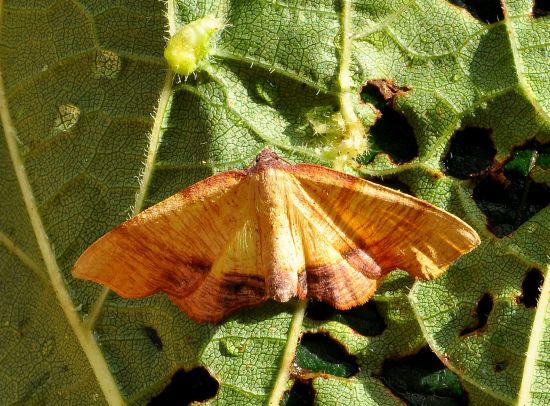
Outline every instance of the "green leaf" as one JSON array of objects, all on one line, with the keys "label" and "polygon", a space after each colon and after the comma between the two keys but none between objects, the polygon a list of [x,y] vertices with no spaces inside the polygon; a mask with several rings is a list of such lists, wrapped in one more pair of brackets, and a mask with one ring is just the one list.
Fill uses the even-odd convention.
[{"label": "green leaf", "polygon": [[[449,370],[429,371],[413,379],[422,383],[439,376],[457,377],[472,404],[546,404],[550,402],[549,299],[550,227],[548,149],[549,138],[550,19],[531,15],[531,0],[504,0],[501,21],[488,24],[473,17],[477,14],[443,0],[355,1],[250,2],[188,1],[59,1],[27,2],[8,0],[0,3],[0,221],[0,269],[2,305],[0,309],[1,404],[145,404],[168,385],[176,371],[204,367],[220,385],[210,402],[220,404],[263,404],[281,397],[297,378],[312,386],[316,404],[399,404],[405,399],[426,399],[424,383],[406,395],[387,383],[389,361],[399,363],[428,344]],[[398,270],[383,283],[370,305],[350,313],[331,311],[318,318],[312,306],[304,313],[304,303],[270,303],[240,312],[218,326],[190,322],[162,293],[141,300],[125,300],[95,284],[73,279],[69,272],[79,255],[100,236],[135,213],[218,171],[248,166],[258,152],[267,145],[291,161],[339,165],[346,171],[395,185],[461,216],[478,230],[483,245],[460,260],[439,280],[417,283]],[[212,37],[207,58],[188,79],[175,77],[163,58],[166,35],[206,15],[216,16],[228,24]],[[490,166],[456,179],[445,167],[454,159],[451,139],[458,130],[466,132],[471,128],[483,129],[497,154]],[[325,359],[326,353],[299,345],[297,365],[292,362],[300,336],[321,334],[345,350],[327,364],[312,366],[312,361]],[[381,98],[366,91],[372,83],[386,84],[391,91]],[[348,356],[356,363],[358,370],[343,367]],[[469,148],[462,148],[459,159],[467,163]],[[370,132],[369,148],[365,152],[363,134]]]}]

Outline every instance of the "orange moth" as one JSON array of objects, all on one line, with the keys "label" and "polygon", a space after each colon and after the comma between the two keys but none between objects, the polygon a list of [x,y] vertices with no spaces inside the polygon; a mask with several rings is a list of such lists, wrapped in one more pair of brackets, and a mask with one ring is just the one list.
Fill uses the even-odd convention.
[{"label": "orange moth", "polygon": [[479,244],[479,237],[471,227],[455,216],[426,202],[371,182],[317,165],[286,163],[269,149],[263,149],[249,169],[222,172],[199,182],[147,209],[103,236],[84,252],[73,268],[73,276],[102,283],[125,298],[145,297],[159,291],[165,291],[174,303],[191,318],[198,321],[216,323],[238,309],[259,304],[270,298],[283,302],[297,296],[326,302],[338,309],[347,309],[368,302],[385,275],[397,267],[420,279],[431,279],[441,275],[453,261]]}]

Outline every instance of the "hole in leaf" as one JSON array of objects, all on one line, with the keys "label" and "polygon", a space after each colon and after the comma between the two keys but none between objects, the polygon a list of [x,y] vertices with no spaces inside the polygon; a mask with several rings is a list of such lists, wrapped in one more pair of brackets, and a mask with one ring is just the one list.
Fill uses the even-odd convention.
[{"label": "hole in leaf", "polygon": [[496,154],[496,150],[490,136],[492,130],[472,127],[468,127],[460,131],[457,131],[451,139],[449,151],[446,156],[444,162],[447,174],[460,179],[466,179],[487,169],[491,166]]},{"label": "hole in leaf", "polygon": [[475,326],[467,327],[459,334],[462,336],[478,331],[482,329],[486,326],[489,316],[492,310],[494,305],[492,296],[488,293],[485,293],[480,299],[477,304],[475,317],[477,318],[477,323]]},{"label": "hole in leaf", "polygon": [[418,155],[418,145],[412,128],[404,116],[391,108],[384,108],[382,111],[382,116],[370,130],[372,153],[383,152],[388,154],[396,164],[400,164],[411,161]]},{"label": "hole in leaf", "polygon": [[522,294],[518,298],[518,303],[522,304],[527,307],[530,308],[536,307],[539,299],[542,287],[544,281],[544,277],[541,271],[535,268],[528,271],[522,283]]},{"label": "hole in leaf", "polygon": [[498,361],[500,362],[496,362],[494,366],[494,371],[498,373],[504,371],[508,366],[508,362],[506,361]]},{"label": "hole in leaf", "polygon": [[170,382],[160,394],[152,398],[148,404],[150,406],[173,405],[188,405],[194,402],[207,400],[213,398],[216,394],[220,385],[208,372],[205,368],[199,367],[189,371],[181,370],[177,371],[173,376]]},{"label": "hole in leaf", "polygon": [[301,381],[303,380],[295,380],[294,384],[289,391],[285,393],[281,403],[284,406],[314,406],[315,392],[311,380]]},{"label": "hole in leaf", "polygon": [[500,0],[447,0],[451,3],[466,9],[473,16],[487,23],[494,23],[504,19],[504,14]]},{"label": "hole in leaf", "polygon": [[534,2],[532,12],[533,16],[536,18],[548,16],[550,15],[550,2],[547,0],[534,0]]},{"label": "hole in leaf", "polygon": [[328,304],[320,301],[310,300],[308,303],[306,311],[306,316],[312,320],[323,321],[330,319],[337,312],[334,308]]},{"label": "hole in leaf", "polygon": [[434,353],[425,348],[413,355],[394,360],[387,360],[383,363],[381,379],[395,394],[406,401],[410,405],[466,405],[468,400],[457,376],[444,366]]},{"label": "hole in leaf", "polygon": [[397,86],[393,81],[385,79],[378,79],[376,80],[370,80],[361,90],[361,97],[363,101],[373,104],[377,109],[382,109],[387,105],[391,106],[396,98],[405,94],[410,90],[410,88]]},{"label": "hole in leaf", "polygon": [[145,334],[158,351],[162,351],[163,349],[163,343],[156,329],[152,327],[147,326],[142,328]]},{"label": "hole in leaf", "polygon": [[492,172],[475,187],[473,193],[474,199],[480,208],[488,218],[489,228],[496,236],[501,237],[508,235],[550,203],[550,189],[546,184],[534,182],[528,175],[535,166],[546,168],[550,163],[550,148],[548,144],[542,145],[535,142],[530,142],[515,150],[510,159],[501,169]]},{"label": "hole in leaf", "polygon": [[532,140],[526,143],[522,146],[514,150],[511,157],[504,166],[504,170],[508,174],[527,177],[535,166],[538,166],[544,169],[548,169],[550,166],[550,144],[542,144]]},{"label": "hole in leaf", "polygon": [[346,321],[348,325],[360,334],[366,336],[376,336],[381,334],[387,328],[384,320],[378,311],[375,301],[369,301],[363,305],[347,310],[339,312]]},{"label": "hole in leaf", "polygon": [[489,178],[481,182],[475,187],[473,195],[474,199],[480,208],[488,218],[490,230],[498,237],[503,237],[516,230],[519,226],[548,205],[550,198],[550,192],[546,185],[537,183],[524,178],[517,178],[513,179],[507,184],[502,184],[500,179]]},{"label": "hole in leaf", "polygon": [[[401,89],[397,87],[390,82],[382,81],[373,81],[364,86],[361,93],[362,99],[375,105],[381,111],[381,116],[370,129],[369,140],[369,151],[359,160],[364,164],[369,162],[379,153],[387,153],[395,163],[400,164],[413,160],[418,154],[418,145],[412,128],[404,115],[394,110],[391,106],[395,97],[408,89]],[[383,87],[380,83],[384,83]]]},{"label": "hole in leaf", "polygon": [[323,321],[330,319],[339,319],[344,322],[360,334],[368,337],[380,335],[385,330],[386,326],[383,318],[378,311],[375,301],[370,301],[361,306],[355,307],[349,310],[336,310],[326,303],[314,301],[309,301],[306,313],[307,317],[314,320]]},{"label": "hole in leaf", "polygon": [[296,353],[296,366],[306,374],[310,372],[315,373],[328,374],[343,377],[350,377],[356,374],[359,370],[355,357],[349,354],[341,344],[326,334],[318,333],[305,333],[301,340]]},{"label": "hole in leaf", "polygon": [[386,178],[382,179],[378,178],[376,179],[376,183],[392,188],[392,189],[400,191],[409,195],[414,196],[414,195],[409,186],[401,181],[394,177],[390,178]]}]

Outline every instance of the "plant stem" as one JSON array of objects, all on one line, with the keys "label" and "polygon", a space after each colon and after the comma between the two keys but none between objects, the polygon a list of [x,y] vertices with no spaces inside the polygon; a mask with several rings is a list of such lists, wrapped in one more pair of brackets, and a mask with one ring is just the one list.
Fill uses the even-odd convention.
[{"label": "plant stem", "polygon": [[304,316],[307,305],[307,300],[299,300],[295,309],[288,333],[288,337],[282,358],[278,374],[268,401],[268,406],[278,406],[286,389],[292,363],[294,359],[300,336]]}]

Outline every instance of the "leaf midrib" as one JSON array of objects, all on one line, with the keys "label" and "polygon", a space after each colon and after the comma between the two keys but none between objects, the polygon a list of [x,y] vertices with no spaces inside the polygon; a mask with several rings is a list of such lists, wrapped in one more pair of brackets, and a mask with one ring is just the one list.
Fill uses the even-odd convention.
[{"label": "leaf midrib", "polygon": [[[353,107],[352,97],[351,95],[353,83],[350,70],[352,40],[350,23],[351,17],[351,0],[341,0],[341,6],[342,12],[341,16],[340,37],[339,72],[338,76],[340,111],[346,124],[352,124],[358,120]],[[287,343],[281,358],[279,372],[275,378],[273,387],[269,396],[268,405],[275,406],[279,404],[287,387],[290,371],[295,355],[303,327],[303,322],[307,305],[307,301],[299,300],[293,313],[292,320],[289,327]]]},{"label": "leaf midrib", "polygon": [[[91,368],[108,404],[113,405],[125,405],[124,400],[106,360],[93,335],[93,329],[97,320],[100,316],[109,294],[109,289],[105,288],[96,301],[87,320],[83,321],[76,309],[61,274],[61,270],[57,262],[54,251],[43,224],[29,179],[17,144],[17,130],[13,124],[7,101],[2,73],[0,69],[0,118],[2,122],[9,153],[25,205],[45,266],[49,280],[69,325],[76,337],[89,362]],[[150,137],[146,160],[140,182],[140,188],[137,194],[133,212],[135,214],[142,210],[146,193],[149,185],[160,139],[162,120],[172,91],[173,73],[167,71]],[[2,233],[0,242],[4,245],[36,273],[41,271],[36,263],[25,253]],[[170,33],[175,29],[174,8],[170,1],[167,6],[168,10],[167,17],[169,23]],[[0,3],[0,17],[2,14],[2,3]]]},{"label": "leaf midrib", "polygon": [[[62,277],[61,272],[47,234],[44,228],[25,167],[18,149],[17,136],[17,131],[13,124],[6,98],[2,72],[0,70],[0,115],[11,160],[35,237],[41,253],[52,288],[66,317],[68,323],[80,344],[87,358],[108,403],[114,405],[123,405],[124,401],[106,361],[90,330],[86,328],[76,310]],[[0,16],[3,12],[0,8]]]}]

